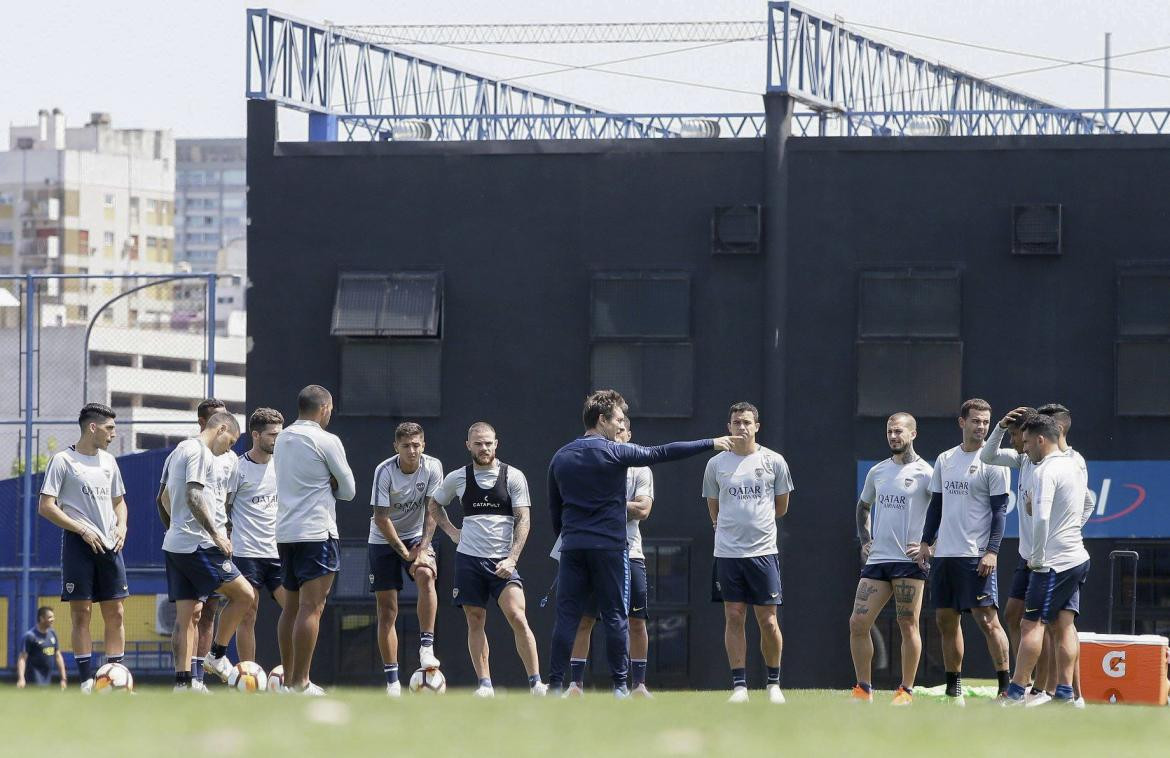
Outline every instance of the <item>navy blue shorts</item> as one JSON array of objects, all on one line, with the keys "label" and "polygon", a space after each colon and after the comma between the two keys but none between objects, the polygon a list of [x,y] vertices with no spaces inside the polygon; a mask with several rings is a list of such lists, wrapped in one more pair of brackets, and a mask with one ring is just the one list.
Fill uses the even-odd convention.
[{"label": "navy blue shorts", "polygon": [[95,553],[78,534],[64,530],[62,538],[62,586],[61,601],[85,600],[101,602],[129,597],[126,571],[121,551]]},{"label": "navy blue shorts", "polygon": [[489,600],[497,600],[507,585],[514,583],[522,588],[524,583],[518,572],[514,570],[508,580],[495,575],[495,566],[501,559],[496,559],[476,557],[456,552],[456,559],[453,598],[457,606],[467,605],[487,608]]},{"label": "navy blue shorts", "polygon": [[302,585],[309,581],[331,573],[337,573],[340,569],[339,543],[337,539],[331,538],[323,541],[278,543],[278,552],[280,556],[282,585],[288,592],[299,592]]},{"label": "navy blue shorts", "polygon": [[[645,560],[637,558],[629,558],[630,578],[628,612],[630,618],[648,619],[648,580]],[[584,616],[600,618],[600,612],[598,608],[595,596],[591,594],[585,605]]]},{"label": "navy blue shorts", "polygon": [[1084,563],[1061,572],[1031,572],[1031,577],[1028,587],[1023,618],[1032,621],[1053,622],[1062,610],[1072,611],[1075,615],[1079,615],[1079,600],[1080,588],[1086,581],[1091,561],[1086,560]]},{"label": "navy blue shorts", "polygon": [[862,567],[860,577],[874,581],[891,582],[895,579],[907,579],[926,580],[928,572],[915,562],[899,561],[868,563]]},{"label": "navy blue shorts", "polygon": [[1014,570],[1012,583],[1009,595],[1010,599],[1017,599],[1022,601],[1026,599],[1030,578],[1033,573],[1027,564],[1027,560],[1021,556]]},{"label": "navy blue shorts", "polygon": [[[404,577],[413,578],[409,576],[409,563],[402,558],[391,545],[381,544],[368,544],[369,586],[371,593],[391,590],[400,591],[404,588]],[[412,549],[421,542],[421,537],[403,541],[407,548]]]},{"label": "navy blue shorts", "polygon": [[779,569],[778,553],[769,555],[746,558],[732,558],[716,557],[716,588],[723,602],[745,603],[758,606],[773,605],[782,605],[782,590]]},{"label": "navy blue shorts", "polygon": [[950,609],[963,612],[979,607],[998,607],[998,597],[996,571],[992,570],[985,578],[978,575],[978,566],[981,559],[973,557],[936,557],[932,559],[930,572],[932,601],[935,609]]},{"label": "navy blue shorts", "polygon": [[264,588],[271,594],[281,586],[281,565],[279,559],[243,557],[233,555],[232,560],[246,580],[255,588]]},{"label": "navy blue shorts", "polygon": [[186,600],[204,600],[215,592],[218,588],[240,576],[240,572],[232,562],[221,550],[214,546],[210,548],[198,548],[192,553],[177,553],[164,550],[169,599],[173,601]]}]

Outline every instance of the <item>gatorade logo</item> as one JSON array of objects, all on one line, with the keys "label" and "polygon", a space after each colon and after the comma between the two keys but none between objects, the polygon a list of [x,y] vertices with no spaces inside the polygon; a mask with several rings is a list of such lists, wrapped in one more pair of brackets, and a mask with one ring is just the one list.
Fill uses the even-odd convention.
[{"label": "gatorade logo", "polygon": [[1126,670],[1126,666],[1125,662],[1126,654],[1124,651],[1110,651],[1102,658],[1102,670],[1108,676],[1114,678],[1120,678],[1125,676]]}]

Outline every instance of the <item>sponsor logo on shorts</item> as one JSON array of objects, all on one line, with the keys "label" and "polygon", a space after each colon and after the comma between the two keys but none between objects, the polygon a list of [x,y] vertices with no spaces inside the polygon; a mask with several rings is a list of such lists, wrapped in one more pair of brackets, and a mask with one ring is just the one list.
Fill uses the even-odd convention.
[{"label": "sponsor logo on shorts", "polygon": [[772,592],[770,595],[771,598],[775,598],[777,597],[779,593],[777,592]]},{"label": "sponsor logo on shorts", "polygon": [[230,573],[232,568],[232,564],[231,564],[230,560],[225,560],[221,566],[223,573]]},{"label": "sponsor logo on shorts", "polygon": [[988,598],[990,594],[983,594],[979,595],[976,595],[976,600],[980,602]]}]

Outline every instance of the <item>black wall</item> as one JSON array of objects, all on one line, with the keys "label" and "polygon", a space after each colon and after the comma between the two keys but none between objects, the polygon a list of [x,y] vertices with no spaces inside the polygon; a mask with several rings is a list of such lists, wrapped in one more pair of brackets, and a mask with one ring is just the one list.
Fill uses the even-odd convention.
[{"label": "black wall", "polygon": [[[963,396],[985,396],[999,412],[1017,404],[1061,400],[1076,412],[1071,440],[1089,458],[1154,458],[1170,454],[1163,424],[1115,417],[1113,409],[1114,276],[1118,260],[1167,259],[1168,218],[1158,179],[1170,170],[1170,140],[1133,137],[978,139],[790,139],[784,149],[789,191],[783,229],[765,230],[765,256],[711,256],[710,223],[714,205],[766,204],[764,166],[776,164],[762,140],[467,143],[278,143],[272,103],[249,104],[249,332],[255,343],[248,362],[249,407],[272,405],[295,417],[295,393],[308,382],[339,388],[339,342],[328,333],[338,270],[440,267],[445,275],[441,417],[424,419],[429,452],[451,469],[467,461],[462,442],[469,423],[484,418],[498,428],[501,458],[526,472],[534,495],[534,530],[520,565],[542,662],[546,666],[553,611],[536,607],[555,570],[544,492],[546,465],[557,448],[580,432],[579,407],[589,383],[589,281],[594,269],[681,270],[691,273],[695,411],[689,419],[633,419],[636,440],[651,443],[721,434],[728,404],[748,398],[763,408],[761,441],[787,456],[797,488],[783,526],[785,681],[788,686],[837,686],[852,681],[846,625],[858,569],[853,529],[857,460],[886,456],[883,420],[855,416],[857,272],[866,265],[947,263],[962,267]],[[725,686],[721,608],[708,602],[711,534],[700,492],[702,458],[656,469],[657,503],[644,535],[691,538],[690,687]],[[342,537],[365,541],[371,471],[391,450],[393,426],[403,419],[337,416],[331,428],[343,438],[358,479],[358,499],[339,507]],[[1021,259],[1010,256],[1010,206],[1020,201],[1064,204],[1065,255],[1055,259]],[[440,564],[439,654],[453,683],[471,682],[462,614],[450,607],[451,549]],[[507,685],[524,680],[504,623],[493,613],[493,675]],[[920,419],[919,451],[929,458],[959,441],[954,419]],[[1094,571],[1084,621],[1087,628],[1103,627],[1104,571]],[[316,669],[324,682],[340,645],[335,617],[324,632]],[[968,628],[968,674],[990,674],[980,635]],[[776,396],[777,379],[765,375],[765,357],[780,349],[787,397]],[[1015,564],[1014,543],[1003,550],[1001,589]],[[923,615],[929,655],[938,655],[929,613]],[[786,295],[782,325],[767,303]],[[1108,545],[1093,545],[1095,565],[1102,570]],[[787,265],[766,267],[767,256],[787,256]],[[750,633],[751,665],[761,665]],[[784,429],[768,425],[782,410]]]}]

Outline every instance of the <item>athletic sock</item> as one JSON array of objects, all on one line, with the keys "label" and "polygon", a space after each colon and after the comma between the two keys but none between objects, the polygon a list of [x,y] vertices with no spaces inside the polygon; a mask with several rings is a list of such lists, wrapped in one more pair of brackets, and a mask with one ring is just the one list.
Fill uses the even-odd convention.
[{"label": "athletic sock", "polygon": [[857,686],[864,690],[867,693],[872,693],[872,684],[868,682],[857,682]]},{"label": "athletic sock", "polygon": [[1056,688],[1053,698],[1057,700],[1071,700],[1074,696],[1072,686],[1068,684],[1059,684]]},{"label": "athletic sock", "polygon": [[746,688],[747,684],[746,679],[746,668],[731,668],[732,685],[733,689],[737,687],[742,687]]},{"label": "athletic sock", "polygon": [[124,655],[114,655],[106,656],[106,663],[123,663]]},{"label": "athletic sock", "polygon": [[1010,672],[1006,670],[996,672],[998,684],[998,692],[1001,694],[1007,691],[1010,681],[1011,681]]},{"label": "athletic sock", "polygon": [[478,683],[480,687],[492,688],[492,682],[490,677],[479,678]]},{"label": "athletic sock", "polygon": [[1024,687],[1013,682],[1011,682],[1005,690],[1003,694],[1005,694],[1007,698],[1014,700],[1020,700],[1024,699],[1026,692]]},{"label": "athletic sock", "polygon": [[570,658],[570,681],[583,687],[583,680],[587,659],[579,658]]},{"label": "athletic sock", "polygon": [[769,667],[767,669],[767,675],[766,684],[771,685],[773,684],[778,685],[780,676],[780,667]]},{"label": "athletic sock", "polygon": [[946,680],[945,695],[951,697],[957,697],[962,694],[961,681],[961,676],[959,672],[946,672]]},{"label": "athletic sock", "polygon": [[184,671],[182,672],[176,672],[175,677],[175,681],[177,685],[191,686],[192,680],[192,674],[188,671]]},{"label": "athletic sock", "polygon": [[539,673],[528,676],[528,683],[530,688],[531,688],[542,682]]},{"label": "athletic sock", "polygon": [[384,672],[387,684],[393,684],[399,681],[399,663],[393,663],[391,664],[384,664]]},{"label": "athletic sock", "polygon": [[631,678],[633,686],[636,687],[645,683],[647,670],[647,659],[631,659]]},{"label": "athletic sock", "polygon": [[196,681],[203,682],[204,678],[203,666],[204,660],[202,657],[191,657],[191,671],[192,679]]},{"label": "athletic sock", "polygon": [[217,658],[221,658],[225,656],[227,651],[227,646],[213,643],[210,649],[210,654]]},{"label": "athletic sock", "polygon": [[91,654],[77,655],[75,657],[78,670],[79,679],[83,682],[93,678],[91,663],[92,659]]},{"label": "athletic sock", "polygon": [[420,647],[432,647],[434,640],[434,632],[420,632]]}]

